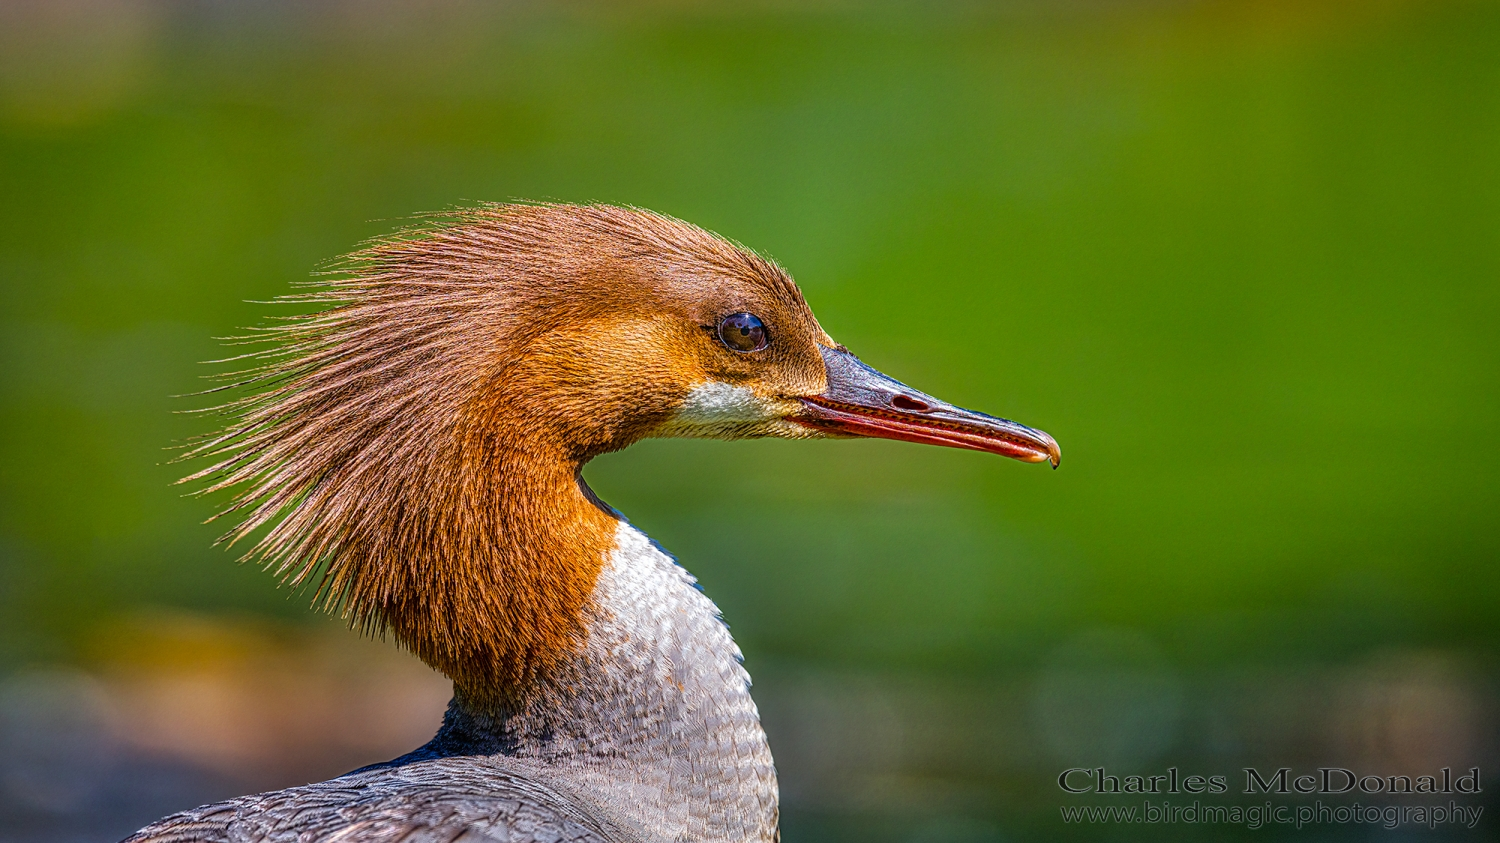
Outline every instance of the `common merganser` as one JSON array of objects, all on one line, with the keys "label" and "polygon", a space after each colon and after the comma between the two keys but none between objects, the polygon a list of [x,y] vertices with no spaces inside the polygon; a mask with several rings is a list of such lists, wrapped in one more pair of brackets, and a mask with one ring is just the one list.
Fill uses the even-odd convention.
[{"label": "common merganser", "polygon": [[586,461],[648,437],[880,437],[978,450],[1057,467],[1059,445],[1044,432],[944,403],[867,367],[821,328],[789,274],[772,261],[685,222],[639,209],[597,205],[517,204],[470,209],[429,230],[388,239],[354,255],[345,274],[295,298],[322,308],[271,328],[273,345],[237,383],[254,394],[228,405],[232,423],[188,453],[215,463],[186,479],[239,490],[226,512],[242,519],[224,538],[233,541],[267,528],[250,553],[292,585],[317,580],[317,602],[369,633],[386,633],[454,682],[454,695],[436,737],[408,755],[327,781],[207,805],[156,821],[127,841],[770,841],[779,839],[777,776],[738,649],[714,604],[672,558],[591,492],[579,474]]}]

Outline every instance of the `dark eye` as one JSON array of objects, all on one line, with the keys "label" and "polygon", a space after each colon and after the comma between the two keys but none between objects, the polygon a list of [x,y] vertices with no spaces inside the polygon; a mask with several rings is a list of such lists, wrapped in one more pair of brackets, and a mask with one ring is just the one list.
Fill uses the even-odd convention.
[{"label": "dark eye", "polygon": [[736,313],[726,317],[719,323],[718,334],[722,342],[731,349],[740,352],[754,352],[765,348],[768,343],[767,333],[763,322],[757,317],[749,313]]}]

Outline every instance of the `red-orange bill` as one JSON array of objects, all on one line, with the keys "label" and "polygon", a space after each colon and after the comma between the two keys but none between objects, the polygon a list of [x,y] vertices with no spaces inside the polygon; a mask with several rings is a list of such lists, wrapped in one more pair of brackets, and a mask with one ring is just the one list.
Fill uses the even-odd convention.
[{"label": "red-orange bill", "polygon": [[833,435],[883,438],[984,451],[1028,462],[1050,462],[1055,469],[1060,464],[1060,450],[1055,440],[1044,432],[1010,421],[954,406],[917,391],[869,367],[845,349],[821,348],[827,371],[827,387],[822,395],[802,397],[806,413],[795,421]]}]

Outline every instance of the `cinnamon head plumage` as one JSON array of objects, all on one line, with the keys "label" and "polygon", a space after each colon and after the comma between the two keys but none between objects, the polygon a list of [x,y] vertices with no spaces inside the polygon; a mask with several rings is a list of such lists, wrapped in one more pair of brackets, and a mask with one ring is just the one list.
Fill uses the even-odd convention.
[{"label": "cinnamon head plumage", "polygon": [[[219,460],[187,480],[212,479],[206,490],[242,489],[226,514],[241,518],[227,536],[234,541],[269,526],[252,551],[294,584],[318,575],[320,596],[368,630],[391,629],[398,641],[468,688],[519,680],[577,644],[584,606],[615,522],[583,493],[576,470],[592,456],[624,447],[670,422],[685,396],[697,383],[766,381],[762,394],[818,392],[824,376],[813,337],[825,338],[790,278],[775,264],[685,223],[648,213],[611,207],[521,205],[465,211],[441,228],[376,244],[349,259],[349,272],[295,299],[325,307],[270,329],[276,344],[239,384],[258,393],[230,406],[235,423],[188,455]],[[717,324],[718,312],[757,311],[779,336],[766,364],[716,352],[717,340],[700,326]],[[768,418],[715,427],[674,424],[676,435],[814,435],[811,429]]]}]

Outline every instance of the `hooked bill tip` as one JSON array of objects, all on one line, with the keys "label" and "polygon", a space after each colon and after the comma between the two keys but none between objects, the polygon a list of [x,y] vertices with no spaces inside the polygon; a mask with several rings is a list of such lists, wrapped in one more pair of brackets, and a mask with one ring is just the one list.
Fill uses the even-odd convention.
[{"label": "hooked bill tip", "polygon": [[1029,462],[1048,462],[1054,470],[1060,466],[1061,452],[1060,447],[1052,436],[1043,431],[1032,428],[1023,428],[1031,439],[1032,454],[1024,459]]}]

